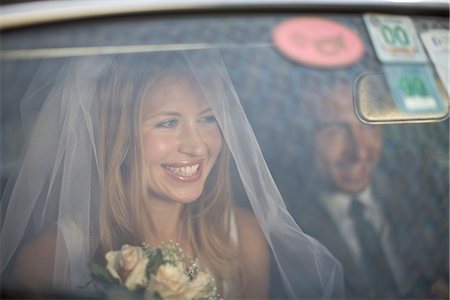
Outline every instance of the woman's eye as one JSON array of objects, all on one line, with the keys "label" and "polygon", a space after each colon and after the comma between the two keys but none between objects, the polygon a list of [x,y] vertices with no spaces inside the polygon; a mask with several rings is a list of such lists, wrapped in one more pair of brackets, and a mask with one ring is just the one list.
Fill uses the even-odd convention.
[{"label": "woman's eye", "polygon": [[213,115],[209,116],[206,116],[201,118],[200,121],[204,123],[216,123],[216,117]]},{"label": "woman's eye", "polygon": [[169,119],[171,120],[165,120],[160,122],[155,125],[156,128],[172,128],[177,126],[178,122],[178,121],[174,119]]}]

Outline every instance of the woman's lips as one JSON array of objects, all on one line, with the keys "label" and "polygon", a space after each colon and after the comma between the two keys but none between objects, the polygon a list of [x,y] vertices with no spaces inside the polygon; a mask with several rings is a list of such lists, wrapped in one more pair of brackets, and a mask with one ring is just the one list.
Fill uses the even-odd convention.
[{"label": "woman's lips", "polygon": [[184,182],[189,181],[194,181],[201,177],[201,173],[200,162],[195,162],[197,163],[189,164],[182,164],[184,165],[176,164],[163,164],[162,166],[171,177],[173,178]]}]

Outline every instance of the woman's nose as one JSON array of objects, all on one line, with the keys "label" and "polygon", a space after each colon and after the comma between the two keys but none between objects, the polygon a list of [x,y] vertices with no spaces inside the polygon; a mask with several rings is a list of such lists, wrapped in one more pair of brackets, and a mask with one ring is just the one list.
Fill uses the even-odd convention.
[{"label": "woman's nose", "polygon": [[179,152],[185,154],[192,156],[201,156],[205,154],[206,150],[206,144],[203,139],[200,132],[196,126],[190,126],[184,129],[180,134],[180,139]]}]

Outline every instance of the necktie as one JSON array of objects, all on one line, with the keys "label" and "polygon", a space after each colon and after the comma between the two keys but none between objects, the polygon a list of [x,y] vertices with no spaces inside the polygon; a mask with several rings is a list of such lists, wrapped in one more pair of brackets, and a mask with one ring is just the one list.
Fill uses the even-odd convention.
[{"label": "necktie", "polygon": [[367,296],[371,298],[392,297],[396,296],[396,289],[395,282],[385,256],[380,240],[381,238],[377,233],[374,227],[364,214],[365,206],[357,199],[352,199],[349,209],[349,215],[352,219],[355,232],[357,236],[360,245],[362,266],[363,272],[367,275],[368,287]]}]

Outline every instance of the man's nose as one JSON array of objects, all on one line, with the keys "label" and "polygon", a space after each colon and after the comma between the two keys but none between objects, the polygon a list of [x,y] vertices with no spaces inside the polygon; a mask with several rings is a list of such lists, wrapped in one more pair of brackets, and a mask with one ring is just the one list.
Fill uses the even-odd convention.
[{"label": "man's nose", "polygon": [[364,128],[352,128],[349,132],[349,143],[351,151],[352,158],[356,160],[362,160],[367,159],[370,155],[371,149],[370,151],[373,140],[370,140],[374,137],[370,134],[368,134],[367,130],[364,130]]},{"label": "man's nose", "polygon": [[186,154],[190,156],[201,156],[205,154],[206,150],[206,145],[203,139],[201,134],[198,129],[196,125],[188,125],[180,134],[180,143],[178,149],[180,153]]}]

